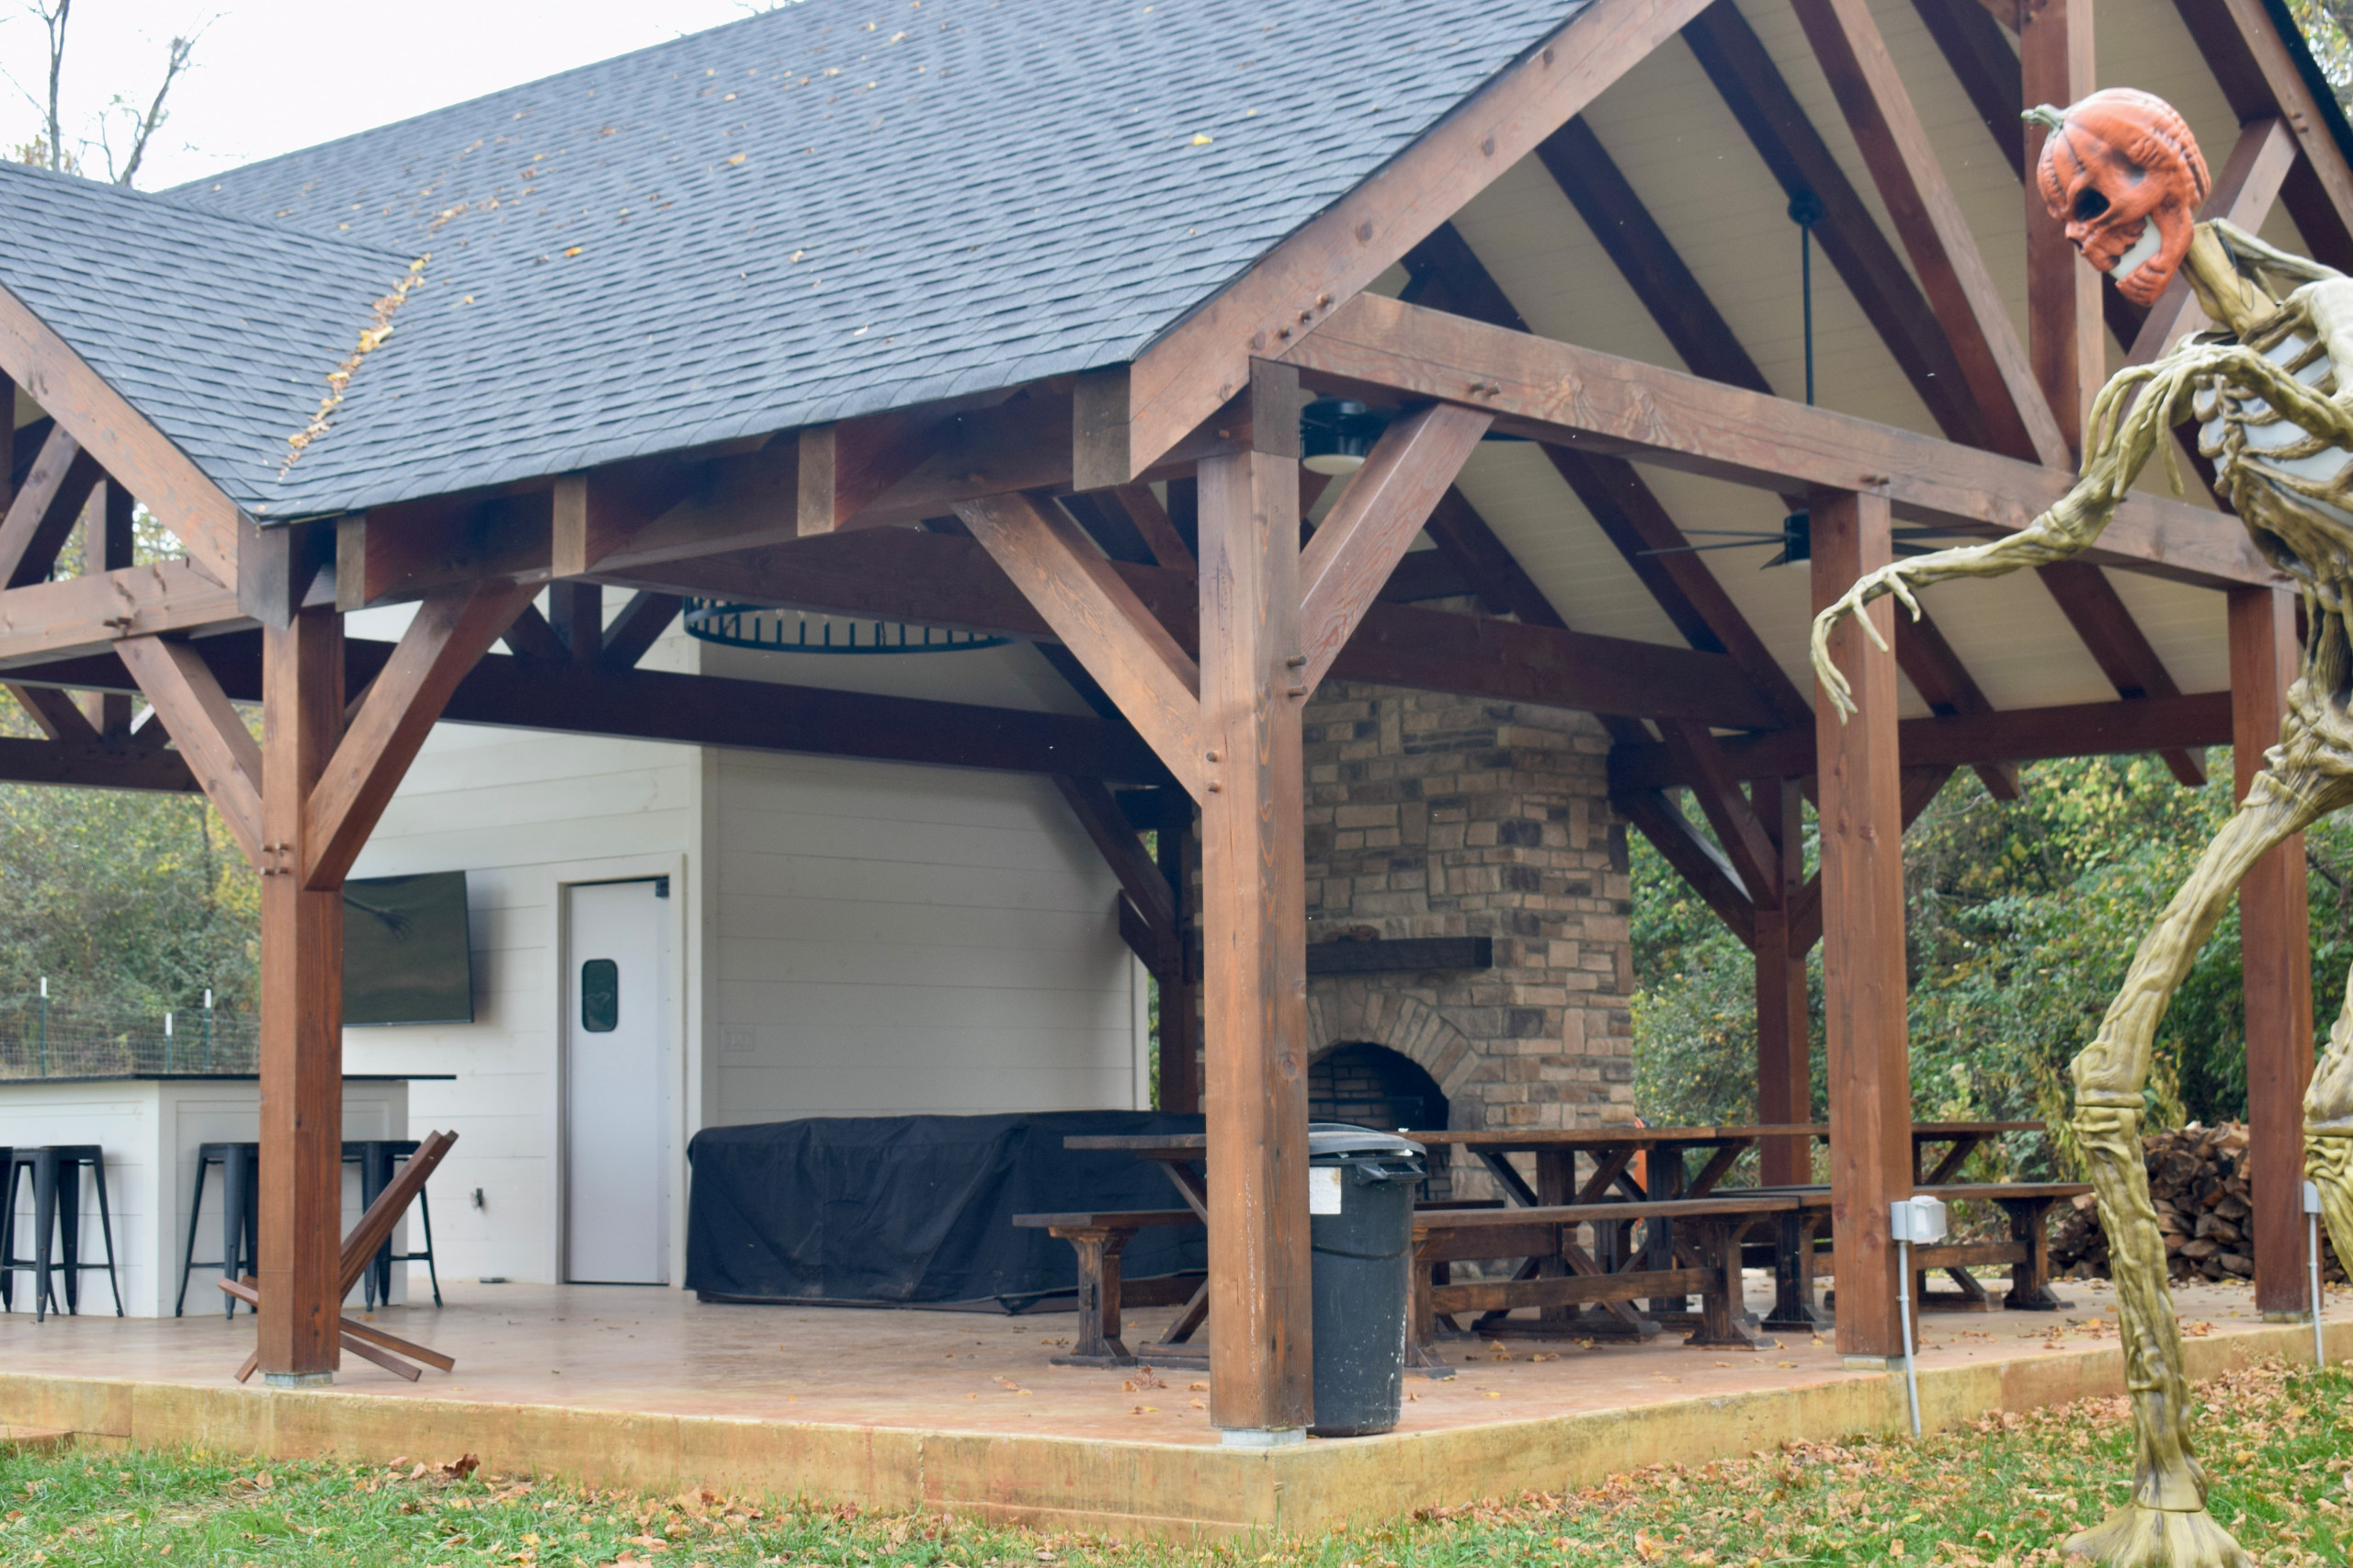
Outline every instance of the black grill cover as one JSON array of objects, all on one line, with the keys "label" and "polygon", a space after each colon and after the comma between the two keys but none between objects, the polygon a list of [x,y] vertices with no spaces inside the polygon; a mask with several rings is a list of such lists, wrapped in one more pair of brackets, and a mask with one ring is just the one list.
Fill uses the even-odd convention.
[{"label": "black grill cover", "polygon": [[[913,1304],[1007,1301],[1075,1288],[1074,1249],[1044,1231],[1014,1228],[1015,1213],[1179,1208],[1183,1200],[1157,1165],[1123,1153],[1066,1151],[1062,1141],[1074,1134],[1176,1134],[1203,1131],[1201,1116],[1131,1110],[1028,1114],[822,1119],[704,1130],[693,1137],[687,1285],[708,1299]],[[1124,1278],[1143,1278],[1205,1268],[1206,1232],[1199,1224],[1142,1230],[1121,1254]]]}]

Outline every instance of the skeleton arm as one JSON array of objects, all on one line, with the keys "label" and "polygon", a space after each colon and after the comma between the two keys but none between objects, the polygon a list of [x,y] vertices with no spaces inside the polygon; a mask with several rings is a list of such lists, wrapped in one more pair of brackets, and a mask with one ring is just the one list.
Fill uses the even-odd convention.
[{"label": "skeleton arm", "polygon": [[[2200,379],[2254,361],[2275,385],[2289,379],[2237,346],[2186,342],[2153,364],[2130,368],[2111,379],[2094,403],[2083,474],[2062,498],[2021,530],[2002,539],[1891,562],[1866,574],[1813,620],[1810,651],[1815,673],[1842,719],[1855,711],[1849,682],[1830,658],[1829,640],[1841,619],[1855,615],[1874,644],[1883,653],[1889,646],[1862,610],[1881,595],[1893,595],[1917,618],[1922,614],[1915,590],[1952,577],[1997,575],[2069,559],[2093,545],[2171,426],[2188,416],[2191,395]],[[2177,493],[2181,488],[2169,445],[2163,451]],[[2307,403],[2320,401],[2307,391],[2295,389]]]}]

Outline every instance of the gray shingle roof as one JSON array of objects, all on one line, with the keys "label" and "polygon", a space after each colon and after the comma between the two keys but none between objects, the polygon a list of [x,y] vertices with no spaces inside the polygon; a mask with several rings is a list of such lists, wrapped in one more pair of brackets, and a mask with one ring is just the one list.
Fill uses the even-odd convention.
[{"label": "gray shingle roof", "polygon": [[[1590,0],[806,0],[740,22],[244,169],[159,197],[129,197],[37,177],[0,180],[0,279],[15,289],[256,516],[283,517],[366,506],[972,392],[1128,360]],[[280,479],[286,437],[301,427],[382,293],[428,251],[425,280],[353,381],[333,427]]]}]

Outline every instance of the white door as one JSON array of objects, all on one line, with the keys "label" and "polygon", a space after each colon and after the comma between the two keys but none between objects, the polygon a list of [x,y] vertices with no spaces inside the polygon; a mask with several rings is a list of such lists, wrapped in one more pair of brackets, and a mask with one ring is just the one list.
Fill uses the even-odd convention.
[{"label": "white door", "polygon": [[565,1025],[565,1270],[568,1282],[665,1284],[668,1282],[669,1156],[666,1027],[667,879],[574,886],[568,890],[569,962]]}]

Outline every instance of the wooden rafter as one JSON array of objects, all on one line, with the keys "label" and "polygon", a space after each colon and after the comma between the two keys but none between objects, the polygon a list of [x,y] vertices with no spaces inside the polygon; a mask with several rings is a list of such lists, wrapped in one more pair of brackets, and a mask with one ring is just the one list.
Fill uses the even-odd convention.
[{"label": "wooden rafter", "polygon": [[262,750],[195,645],[157,637],[130,637],[116,644],[115,650],[153,706],[191,773],[198,778],[250,862],[258,869],[266,866],[261,803]]},{"label": "wooden rafter", "polygon": [[[1638,471],[1623,459],[1546,444],[1547,457],[1687,642],[1699,651],[1727,653],[1758,685],[1784,723],[1801,722],[1808,710],[1803,699],[1684,536]],[[1419,304],[1512,331],[1529,331],[1524,318],[1451,224],[1441,226],[1406,262]],[[1603,192],[1595,208],[1604,220],[1633,224],[1631,191],[1583,122],[1574,121],[1540,148],[1549,167],[1575,160],[1585,180]],[[1673,330],[1700,335],[1722,327],[1722,345],[1706,359],[1698,335],[1691,341],[1713,379],[1726,380],[1755,373],[1738,345],[1693,281],[1690,309]],[[1657,263],[1672,273],[1682,266],[1654,224],[1652,234],[1629,243],[1620,267]],[[1637,281],[1636,290],[1650,303],[1649,284]],[[1755,389],[1770,393],[1758,374]],[[1654,308],[1671,309],[1663,298]]]},{"label": "wooden rafter", "polygon": [[80,743],[0,737],[0,779],[6,782],[142,791],[197,793],[201,788],[181,753],[166,749],[129,747],[95,742]]},{"label": "wooden rafter", "polygon": [[[1899,516],[1993,533],[2021,527],[2058,499],[2073,481],[2066,473],[1587,349],[1491,326],[1371,295],[1359,295],[1290,348],[1285,357],[1324,386],[1376,389],[1381,394],[1459,402],[1495,412],[1499,430],[1555,443],[1651,461],[1774,490],[1868,483],[1888,494]],[[2121,503],[2093,557],[2204,584],[2268,583],[2274,574],[2242,530],[2205,511],[2163,498],[2135,494]]]},{"label": "wooden rafter", "polygon": [[1631,786],[1620,789],[1612,780],[1611,806],[1642,832],[1744,944],[1753,946],[1755,939],[1755,910],[1741,878],[1721,848],[1692,824],[1676,801],[1656,787]]},{"label": "wooden rafter", "polygon": [[1135,477],[1247,385],[1249,357],[1269,351],[1367,285],[1429,233],[1682,27],[1699,9],[1700,0],[1614,0],[1584,8],[1551,38],[1504,70],[1369,180],[1334,203],[1102,385],[1110,410],[1073,425],[1087,449],[1124,449],[1123,463],[1093,459],[1091,469],[1110,483]]},{"label": "wooden rafter", "polygon": [[547,590],[550,608],[548,621],[563,646],[566,659],[576,665],[593,664],[601,657],[604,635],[603,588],[599,583],[567,578],[550,585]]},{"label": "wooden rafter", "polygon": [[570,651],[563,640],[534,605],[526,604],[518,610],[502,637],[509,650],[517,656],[555,664],[569,663]]},{"label": "wooden rafter", "polygon": [[1665,746],[1684,776],[1753,907],[1779,907],[1781,893],[1781,855],[1769,832],[1753,810],[1732,767],[1713,734],[1704,726],[1686,721],[1670,721],[1661,725]]},{"label": "wooden rafter", "polygon": [[938,442],[939,420],[927,413],[882,415],[801,429],[798,437],[796,528],[801,538],[831,532],[841,527],[922,464]]},{"label": "wooden rafter", "polygon": [[2302,74],[2265,0],[2176,0],[2177,10],[2242,125],[2276,115],[2289,126],[2302,153],[2284,182],[2281,197],[2315,258],[2342,269],[2353,268],[2353,169],[2333,134],[2332,106],[2324,106]]},{"label": "wooden rafter", "polygon": [[1299,643],[1304,661],[1301,677],[1309,690],[1319,685],[1404,554],[1492,422],[1486,414],[1440,403],[1389,426],[1302,554],[1299,570],[1302,590]]},{"label": "wooden rafter", "polygon": [[1108,789],[1098,780],[1057,774],[1053,780],[1085,831],[1120,882],[1123,898],[1133,906],[1153,936],[1155,953],[1148,959],[1157,969],[1177,947],[1175,901],[1169,884]]},{"label": "wooden rafter", "polygon": [[[1935,714],[1989,713],[1995,709],[1975,684],[1935,622],[1925,616],[1916,621],[1907,615],[1898,618],[1894,635],[1900,666]],[[2020,788],[2015,765],[1995,762],[1976,765],[1976,769],[1991,795],[2003,801],[2020,799]]]},{"label": "wooden rafter", "polygon": [[1112,493],[1144,541],[1155,563],[1166,569],[1190,571],[1195,566],[1194,555],[1163,504],[1147,484],[1130,484],[1115,487]]},{"label": "wooden rafter", "polygon": [[1113,698],[1176,777],[1198,798],[1202,776],[1199,669],[1194,660],[1147,609],[1126,581],[1059,509],[1050,511],[1027,496],[1016,494],[966,502],[957,506],[957,515],[1056,634]]},{"label": "wooden rafter", "polygon": [[186,546],[205,574],[232,586],[237,581],[237,544],[243,518],[238,507],[202,471],[103,379],[12,291],[0,287],[0,369],[33,397],[105,472],[126,484]]},{"label": "wooden rafter", "polygon": [[[2064,232],[2064,220],[2052,216],[2032,181],[2022,191],[2028,282],[2027,350],[2031,374],[2056,421],[2059,437],[2071,456],[2079,456],[2093,399],[2106,378],[2106,341],[2101,314],[2102,278],[2082,261]],[[2092,0],[2042,0],[2020,10],[2019,73],[2022,99],[2027,104],[2073,105],[2097,86]],[[2040,122],[2028,126],[2022,152],[2030,166],[2050,133]]]},{"label": "wooden rafter", "polygon": [[642,591],[633,594],[605,628],[601,663],[617,670],[633,668],[679,614],[685,601],[678,596]]},{"label": "wooden rafter", "polygon": [[377,675],[305,803],[308,826],[302,877],[304,885],[313,890],[338,887],[456,687],[531,597],[528,586],[492,581],[470,589],[437,593],[425,600],[382,671]]},{"label": "wooden rafter", "polygon": [[10,589],[45,581],[95,488],[106,478],[97,460],[63,430],[53,427],[0,521],[0,584]]},{"label": "wooden rafter", "polygon": [[1995,286],[1865,0],[1793,0],[1793,5],[1925,290],[1932,310],[1958,359],[1967,388],[1988,417],[1991,445],[2008,455],[2069,468],[2070,452]]},{"label": "wooden rafter", "polygon": [[1791,197],[1809,192],[1822,203],[1824,217],[1813,228],[1816,240],[1915,390],[1949,437],[1972,446],[1991,445],[1990,426],[1972,398],[1959,361],[1926,298],[1790,88],[1762,42],[1731,0],[1718,0],[1684,30],[1685,40],[1774,178]]}]

